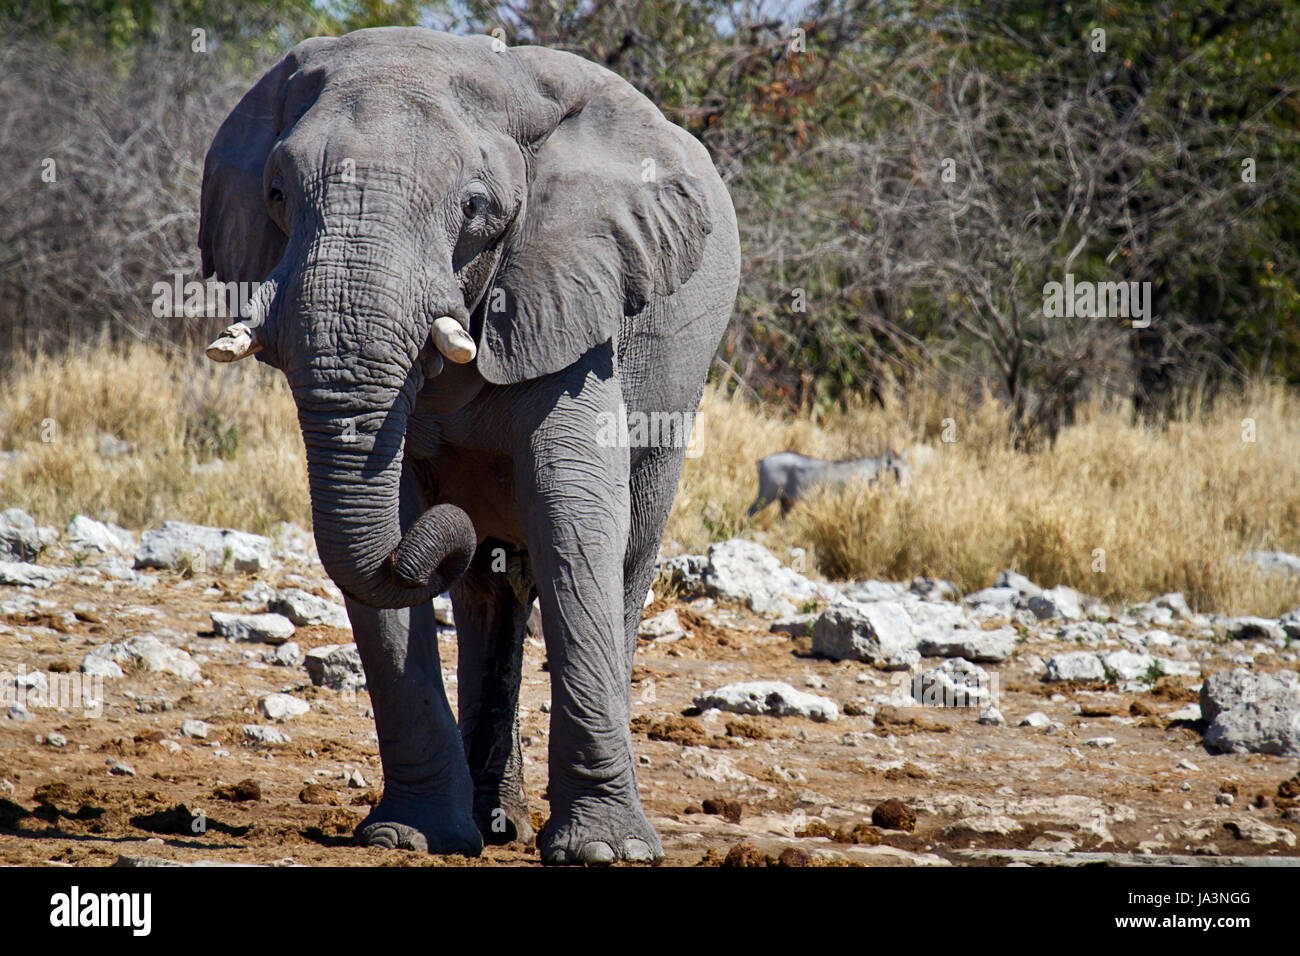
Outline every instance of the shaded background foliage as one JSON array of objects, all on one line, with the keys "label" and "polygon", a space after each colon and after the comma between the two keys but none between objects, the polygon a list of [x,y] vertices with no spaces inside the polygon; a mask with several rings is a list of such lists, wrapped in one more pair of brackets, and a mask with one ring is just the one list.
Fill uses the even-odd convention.
[{"label": "shaded background foliage", "polygon": [[[385,24],[419,24],[569,49],[625,76],[708,146],[732,191],[742,227],[744,272],[737,314],[714,364],[717,379],[774,403],[818,409],[863,399],[884,402],[923,379],[1005,400],[1017,440],[1052,439],[1089,395],[1132,403],[1136,414],[1162,420],[1190,390],[1209,396],[1222,383],[1263,375],[1300,382],[1300,294],[1296,286],[1300,212],[1296,175],[1300,141],[1300,8],[1284,0],[1216,0],[1196,5],[1119,0],[1097,3],[820,0],[795,5],[676,0],[631,3],[479,2],[231,0],[0,2],[0,359],[61,352],[92,338],[151,341],[191,350],[223,323],[215,318],[158,319],[150,311],[153,283],[196,273],[197,194],[205,148],[221,119],[254,78],[300,37]],[[1110,319],[1045,319],[1042,286],[1071,272],[1080,280],[1152,282],[1156,315],[1149,330]],[[1243,181],[1243,160],[1253,161],[1253,182]],[[41,178],[52,159],[55,181]]]}]

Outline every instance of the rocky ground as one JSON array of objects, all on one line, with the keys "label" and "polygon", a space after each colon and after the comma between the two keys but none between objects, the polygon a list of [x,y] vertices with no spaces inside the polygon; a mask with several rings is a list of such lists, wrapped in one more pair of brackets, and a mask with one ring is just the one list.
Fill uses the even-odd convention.
[{"label": "rocky ground", "polygon": [[[1300,620],[1212,617],[1193,613],[1176,594],[1130,608],[1108,608],[1064,587],[1043,590],[1012,572],[964,599],[945,581],[814,583],[751,541],[733,541],[665,562],[659,597],[647,607],[633,681],[633,734],[643,799],[673,865],[984,865],[1111,862],[1277,863],[1297,860],[1300,829]],[[467,861],[350,846],[350,834],[383,785],[369,703],[338,594],[315,560],[309,534],[286,524],[268,538],[172,523],[141,537],[78,517],[61,533],[10,510],[0,525],[0,863],[96,865],[171,862],[432,865]],[[529,796],[536,824],[544,821],[549,684],[542,641],[527,639],[521,718]],[[534,847],[488,848],[476,865],[536,865]],[[455,699],[456,634],[450,625],[439,634],[449,693]]]}]

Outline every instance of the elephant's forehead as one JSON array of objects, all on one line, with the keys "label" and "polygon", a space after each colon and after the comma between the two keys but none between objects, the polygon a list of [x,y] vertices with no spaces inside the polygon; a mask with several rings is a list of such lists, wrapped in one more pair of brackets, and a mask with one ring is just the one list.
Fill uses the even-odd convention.
[{"label": "elephant's forehead", "polygon": [[421,110],[435,116],[453,111],[466,118],[476,118],[479,112],[505,109],[510,95],[509,62],[495,53],[484,38],[456,37],[420,29],[384,29],[357,31],[333,42],[311,45],[300,59],[299,72],[318,75],[325,91],[363,101],[377,109],[387,105]]}]

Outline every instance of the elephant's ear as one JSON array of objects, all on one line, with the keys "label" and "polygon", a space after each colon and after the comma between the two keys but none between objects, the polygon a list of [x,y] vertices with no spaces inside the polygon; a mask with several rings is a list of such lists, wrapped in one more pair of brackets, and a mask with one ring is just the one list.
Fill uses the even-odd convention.
[{"label": "elephant's ear", "polygon": [[477,368],[486,380],[498,384],[510,384],[556,372],[568,366],[593,347],[615,337],[622,318],[640,313],[654,296],[670,295],[698,269],[713,219],[703,177],[712,171],[705,151],[688,134],[669,123],[651,103],[618,76],[565,54],[525,48],[543,58],[562,57],[592,72],[580,101],[573,103],[560,81],[547,89],[557,122],[536,151],[531,183],[514,242],[506,251],[492,293],[485,298]]},{"label": "elephant's ear", "polygon": [[297,70],[305,55],[322,44],[324,37],[300,43],[250,89],[222,123],[206,155],[201,192],[201,215],[198,239],[203,277],[214,275],[222,281],[260,281],[266,278],[283,254],[287,238],[268,216],[263,189],[263,171],[270,151],[281,131],[281,101],[285,83]]}]

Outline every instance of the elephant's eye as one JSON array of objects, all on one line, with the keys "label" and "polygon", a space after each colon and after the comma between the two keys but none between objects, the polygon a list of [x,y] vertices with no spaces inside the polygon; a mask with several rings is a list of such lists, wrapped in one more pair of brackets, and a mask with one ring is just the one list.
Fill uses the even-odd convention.
[{"label": "elephant's eye", "polygon": [[471,221],[485,215],[489,209],[490,203],[489,197],[481,193],[471,193],[462,200],[462,211],[466,221]]},{"label": "elephant's eye", "polygon": [[282,203],[285,199],[285,195],[283,189],[283,184],[280,178],[276,177],[272,182],[268,190],[267,197],[268,203],[273,204]]}]

